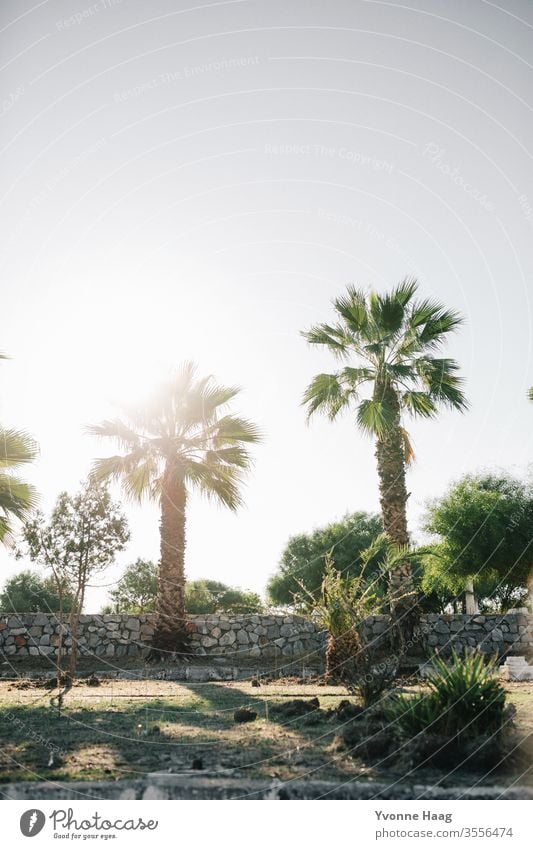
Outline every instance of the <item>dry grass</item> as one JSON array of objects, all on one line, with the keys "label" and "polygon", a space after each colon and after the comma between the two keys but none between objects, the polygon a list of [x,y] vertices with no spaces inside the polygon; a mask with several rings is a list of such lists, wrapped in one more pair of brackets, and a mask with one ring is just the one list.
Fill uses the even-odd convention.
[{"label": "dry grass", "polygon": [[[21,683],[0,682],[0,782],[38,779],[81,780],[134,777],[153,772],[194,773],[200,768],[203,776],[242,776],[286,779],[310,777],[341,782],[361,778],[383,778],[385,774],[356,760],[334,743],[343,723],[325,713],[347,696],[344,689],[286,682],[253,687],[247,682],[188,684],[157,680],[139,681],[113,680],[91,688],[81,681],[66,696],[61,716],[50,705],[50,691]],[[533,731],[533,684],[506,684],[510,700],[517,706],[517,730],[523,736]],[[274,703],[291,698],[306,698],[318,695],[321,710],[308,716],[281,720],[273,709]],[[233,721],[233,711],[241,706],[258,712],[258,720],[241,726]]]}]

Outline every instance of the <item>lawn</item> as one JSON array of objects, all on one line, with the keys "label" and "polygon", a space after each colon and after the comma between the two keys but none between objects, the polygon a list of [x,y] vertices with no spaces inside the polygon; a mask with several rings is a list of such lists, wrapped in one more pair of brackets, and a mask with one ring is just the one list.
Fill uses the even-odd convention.
[{"label": "lawn", "polygon": [[[0,682],[0,782],[52,779],[57,781],[132,778],[156,772],[224,777],[275,778],[282,780],[310,777],[339,783],[352,780],[401,780],[402,775],[354,758],[338,742],[344,723],[334,711],[347,694],[343,688],[299,683],[289,680],[253,687],[250,682],[191,684],[153,680],[138,681],[114,680],[92,687],[80,680],[66,695],[60,718],[50,703],[50,691],[21,680],[14,682]],[[533,732],[533,684],[506,684],[508,698],[517,707],[516,726],[519,737]],[[300,717],[280,717],[275,705],[295,698],[306,699],[319,698],[320,708]],[[257,720],[244,724],[234,723],[234,710],[245,707],[258,713]],[[493,781],[481,773],[464,779],[466,783]],[[447,777],[426,771],[425,780],[447,782]],[[498,777],[498,783],[513,783],[519,776],[509,773]],[[522,776],[519,783],[525,783],[528,777]]]}]

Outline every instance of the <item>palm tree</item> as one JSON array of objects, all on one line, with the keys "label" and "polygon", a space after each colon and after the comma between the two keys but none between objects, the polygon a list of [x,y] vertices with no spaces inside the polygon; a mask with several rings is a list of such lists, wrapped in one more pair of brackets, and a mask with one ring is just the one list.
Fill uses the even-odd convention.
[{"label": "palm tree", "polygon": [[[406,466],[415,456],[402,420],[405,414],[427,418],[436,416],[440,405],[463,411],[467,406],[455,360],[436,356],[449,333],[460,326],[463,318],[434,301],[414,299],[419,284],[414,280],[406,279],[387,294],[366,293],[349,286],[347,292],[333,301],[337,323],[316,325],[303,334],[310,344],[326,346],[345,366],[334,374],[317,374],[308,387],[303,399],[309,417],[318,410],[333,420],[343,411],[353,407],[360,430],[375,439],[382,516],[385,531],[392,542],[403,548],[409,545],[406,510],[408,495],[405,478]],[[395,564],[390,573],[389,590],[396,635],[403,645],[409,640],[417,623],[418,615],[410,565],[407,561]],[[367,386],[366,398],[360,394]]]},{"label": "palm tree", "polygon": [[93,474],[99,480],[113,478],[120,481],[127,496],[140,501],[145,497],[157,500],[160,506],[160,558],[155,629],[151,659],[159,659],[163,652],[187,652],[189,641],[185,609],[185,575],[184,571],[186,506],[191,490],[196,489],[235,511],[241,503],[239,486],[252,461],[244,444],[257,442],[260,437],[258,429],[249,420],[221,412],[240,391],[236,388],[219,386],[211,376],[197,379],[195,365],[187,361],[170,377],[146,406],[126,411],[127,420],[109,420],[88,428],[91,434],[115,439],[123,450],[123,454],[94,461]]},{"label": "palm tree", "polygon": [[[22,481],[14,474],[19,467],[35,460],[38,452],[37,444],[28,434],[22,431],[0,427],[0,542],[8,543],[11,539],[12,527],[12,519],[25,520],[36,505],[37,497],[35,489],[30,485]],[[8,359],[5,355],[0,352],[0,359]]]}]

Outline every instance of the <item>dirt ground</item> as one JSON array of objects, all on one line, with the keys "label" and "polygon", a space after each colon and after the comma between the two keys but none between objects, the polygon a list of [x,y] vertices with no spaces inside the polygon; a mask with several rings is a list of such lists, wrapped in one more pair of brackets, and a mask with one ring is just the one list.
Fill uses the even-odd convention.
[{"label": "dirt ground", "polygon": [[[194,684],[155,680],[131,681],[122,680],[102,681],[99,686],[89,686],[81,680],[65,696],[60,715],[50,701],[54,693],[29,681],[0,682],[0,782],[52,779],[58,781],[133,778],[153,773],[223,777],[278,778],[283,781],[308,778],[342,782],[358,780],[399,782],[407,776],[382,768],[378,762],[370,766],[353,757],[338,742],[344,724],[333,711],[347,694],[343,688],[300,683],[288,680],[254,687],[249,681]],[[510,702],[516,706],[515,731],[520,740],[533,732],[533,683],[505,684]],[[275,705],[294,698],[307,699],[318,697],[320,710],[312,710],[304,716],[288,718],[279,715]],[[507,773],[498,777],[499,784],[529,783],[527,771],[516,774]],[[256,720],[238,725],[234,720],[234,710],[242,708],[258,713]],[[465,783],[495,781],[482,773],[465,776]],[[427,772],[424,779],[447,785],[447,775]]]}]

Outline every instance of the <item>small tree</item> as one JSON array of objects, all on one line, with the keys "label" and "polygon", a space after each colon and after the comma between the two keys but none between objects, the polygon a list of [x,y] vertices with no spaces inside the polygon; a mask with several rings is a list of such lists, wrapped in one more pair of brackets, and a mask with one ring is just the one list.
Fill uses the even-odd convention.
[{"label": "small tree", "polygon": [[[127,522],[118,504],[112,501],[108,487],[90,481],[85,483],[79,493],[73,496],[63,491],[59,496],[49,519],[39,512],[33,520],[25,525],[24,536],[32,560],[51,569],[60,601],[58,614],[62,623],[65,610],[65,587],[72,596],[73,601],[69,619],[70,632],[72,642],[69,667],[69,673],[72,678],[75,674],[77,662],[77,639],[79,620],[83,607],[87,587],[91,578],[112,564],[117,553],[123,550],[129,538]],[[61,677],[61,658],[63,646],[61,628],[58,650],[58,677]]]},{"label": "small tree", "polygon": [[[0,610],[4,613],[59,612],[60,606],[60,598],[53,577],[43,578],[36,572],[31,570],[23,570],[6,581],[3,591],[0,595]],[[68,613],[72,607],[73,599],[66,585],[63,592],[63,610]]]},{"label": "small tree", "polygon": [[157,593],[158,575],[158,567],[154,562],[138,558],[134,563],[128,566],[119,581],[115,589],[110,592],[113,608],[118,612],[145,613],[154,611]]},{"label": "small tree", "polygon": [[425,523],[426,530],[440,537],[436,551],[438,555],[432,562],[431,569],[448,587],[465,590],[472,585],[478,596],[491,595],[500,598],[504,607],[520,599],[531,585],[533,557],[533,490],[529,485],[505,473],[497,474],[466,475],[450,488],[446,495],[430,504]]},{"label": "small tree", "polygon": [[263,607],[260,596],[256,593],[251,591],[229,586],[221,582],[206,579],[187,582],[185,590],[185,600],[187,612],[193,614],[200,614],[221,612],[228,613],[259,613]]},{"label": "small tree", "polygon": [[[344,577],[355,576],[359,574],[363,565],[361,555],[383,531],[383,524],[379,516],[361,511],[346,515],[340,519],[306,533],[295,535],[289,539],[282,553],[278,568],[269,580],[267,590],[270,601],[276,605],[293,605],[296,597],[302,598],[301,594],[302,586],[315,600],[319,598],[325,569],[325,558],[328,553],[334,566]],[[370,563],[367,569],[371,570],[376,563]],[[303,599],[306,604],[309,599],[306,594]]]}]

